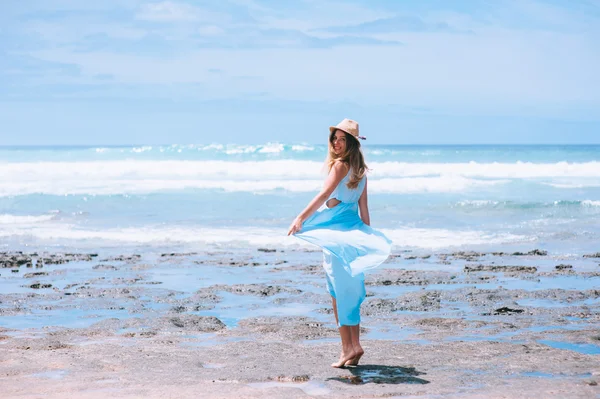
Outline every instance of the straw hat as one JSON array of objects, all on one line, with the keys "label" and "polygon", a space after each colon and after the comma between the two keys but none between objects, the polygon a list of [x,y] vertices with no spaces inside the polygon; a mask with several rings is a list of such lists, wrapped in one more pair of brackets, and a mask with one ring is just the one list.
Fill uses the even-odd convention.
[{"label": "straw hat", "polygon": [[359,135],[359,127],[358,122],[350,119],[345,118],[339,123],[335,126],[330,126],[330,133],[332,133],[336,130],[340,130],[345,132],[349,134],[357,139],[365,140],[367,138]]}]

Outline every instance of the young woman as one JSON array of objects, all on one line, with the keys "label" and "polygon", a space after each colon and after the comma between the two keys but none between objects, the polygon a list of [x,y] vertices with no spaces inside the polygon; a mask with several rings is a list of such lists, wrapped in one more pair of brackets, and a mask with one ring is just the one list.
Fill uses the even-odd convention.
[{"label": "young woman", "polygon": [[333,308],[342,343],[342,350],[339,360],[332,367],[342,367],[348,365],[357,365],[364,352],[359,340],[360,322],[360,306],[365,297],[364,272],[378,266],[386,260],[390,253],[391,241],[381,233],[371,228],[367,196],[367,169],[361,149],[359,131],[358,123],[352,120],[345,119],[336,126],[330,128],[328,156],[326,160],[329,171],[322,190],[293,221],[287,233],[323,248],[323,264],[327,277],[327,288],[332,297]]}]

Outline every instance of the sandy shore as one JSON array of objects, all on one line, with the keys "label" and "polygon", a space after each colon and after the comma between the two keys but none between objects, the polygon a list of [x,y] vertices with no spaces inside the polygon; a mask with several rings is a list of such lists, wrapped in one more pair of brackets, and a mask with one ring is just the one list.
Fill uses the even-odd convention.
[{"label": "sandy shore", "polygon": [[272,397],[277,398],[320,397],[519,398],[600,398],[600,255],[550,257],[542,251],[515,253],[479,253],[397,254],[367,279],[368,296],[363,306],[363,340],[366,353],[358,367],[334,369],[329,366],[339,353],[339,345],[317,253],[263,249],[244,252],[158,254],[154,256],[86,254],[37,254],[5,253],[0,255],[0,386],[1,398],[123,398]]}]

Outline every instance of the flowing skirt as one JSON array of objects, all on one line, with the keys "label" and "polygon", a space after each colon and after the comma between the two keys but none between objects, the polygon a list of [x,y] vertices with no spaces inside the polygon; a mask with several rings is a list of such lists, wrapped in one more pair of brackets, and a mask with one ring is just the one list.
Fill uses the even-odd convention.
[{"label": "flowing skirt", "polygon": [[391,248],[391,241],[382,233],[363,223],[358,214],[358,203],[341,203],[332,208],[322,208],[304,222],[301,231],[294,235],[299,238],[323,248],[323,266],[327,274],[327,287],[331,295],[336,299],[339,325],[355,325],[360,323],[360,306],[365,297],[364,278],[364,272],[376,268],[388,258]]}]

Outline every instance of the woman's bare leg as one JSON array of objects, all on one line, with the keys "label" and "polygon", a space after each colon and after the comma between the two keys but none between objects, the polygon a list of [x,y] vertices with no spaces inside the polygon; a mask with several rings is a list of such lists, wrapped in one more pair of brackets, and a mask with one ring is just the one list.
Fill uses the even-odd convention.
[{"label": "woman's bare leg", "polygon": [[360,324],[354,326],[350,326],[350,330],[352,346],[355,353],[355,357],[344,364],[346,365],[354,365],[354,366],[358,365],[360,359],[365,352],[360,344]]},{"label": "woman's bare leg", "polygon": [[342,367],[349,361],[353,360],[356,356],[352,342],[351,329],[356,326],[339,326],[339,321],[337,311],[337,304],[335,298],[332,297],[332,302],[334,314],[336,319],[336,323],[339,327],[338,328],[342,342],[342,351],[339,358],[338,362],[332,364],[331,366],[337,368]]},{"label": "woman's bare leg", "polygon": [[[352,345],[355,354],[354,358],[347,361],[344,365],[358,365],[360,359],[365,352],[360,344],[360,325],[356,325],[354,326],[348,326],[350,330],[350,341]],[[332,296],[332,304],[335,317],[336,321],[336,325],[339,325],[337,310],[337,306],[336,299]]]},{"label": "woman's bare leg", "polygon": [[336,300],[332,295],[332,306],[335,317],[336,322],[336,326],[339,326],[339,322],[337,310],[337,304]]},{"label": "woman's bare leg", "polygon": [[343,367],[348,361],[353,359],[356,355],[354,349],[352,345],[351,336],[350,332],[351,326],[341,326],[338,328],[342,342],[342,351],[339,358],[338,362],[332,364],[331,366],[336,368]]}]

